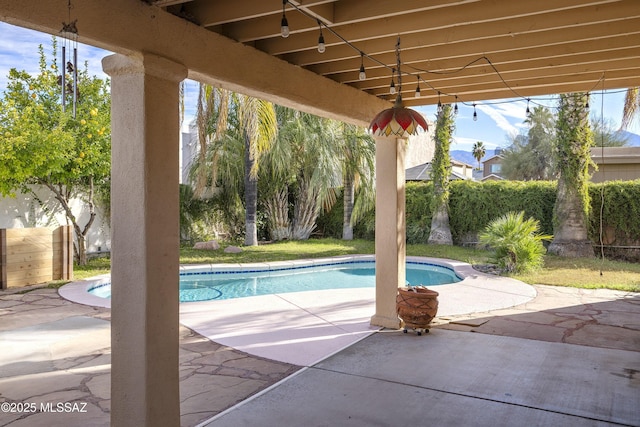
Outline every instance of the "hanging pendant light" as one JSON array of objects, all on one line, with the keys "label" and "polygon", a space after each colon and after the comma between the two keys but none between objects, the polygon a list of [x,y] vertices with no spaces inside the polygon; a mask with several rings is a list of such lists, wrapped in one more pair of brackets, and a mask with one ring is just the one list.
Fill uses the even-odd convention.
[{"label": "hanging pendant light", "polygon": [[369,128],[372,133],[386,136],[395,135],[399,137],[410,135],[414,135],[418,133],[418,128],[421,127],[426,131],[428,130],[427,122],[421,114],[413,110],[404,107],[402,100],[402,77],[400,55],[400,38],[398,38],[396,46],[396,51],[398,86],[398,93],[393,107],[382,111],[376,115],[370,124]]},{"label": "hanging pendant light", "polygon": [[[60,33],[62,40],[62,66],[61,75],[59,79],[62,89],[61,103],[63,111],[66,111],[67,95],[72,93],[72,113],[74,118],[76,118],[78,91],[77,53],[78,41],[78,32],[76,24],[77,20],[71,21],[71,8],[72,10],[71,0],[68,0],[68,9],[69,23],[64,23]],[[67,72],[70,73],[71,81],[67,82],[66,76]],[[67,58],[67,48],[70,49],[68,61]]]},{"label": "hanging pendant light", "polygon": [[372,133],[386,136],[395,135],[400,137],[408,135],[414,135],[418,133],[418,128],[421,127],[426,131],[428,130],[428,124],[421,114],[413,110],[403,106],[401,95],[398,95],[393,107],[385,110],[377,114],[370,124],[370,129]]}]

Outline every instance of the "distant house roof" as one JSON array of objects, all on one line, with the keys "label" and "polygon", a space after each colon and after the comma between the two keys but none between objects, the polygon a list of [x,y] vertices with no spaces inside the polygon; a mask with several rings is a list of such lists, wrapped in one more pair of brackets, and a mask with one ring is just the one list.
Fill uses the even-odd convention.
[{"label": "distant house roof", "polygon": [[483,164],[494,159],[498,158],[502,159],[503,157],[503,155],[502,154],[498,154],[487,158],[482,161]]},{"label": "distant house roof", "polygon": [[494,174],[489,174],[481,179],[481,181],[496,180],[504,180],[504,178],[498,175]]},{"label": "distant house roof", "polygon": [[595,147],[591,148],[591,157],[595,164],[619,164],[640,163],[640,147],[630,147],[626,146],[624,147]]},{"label": "distant house roof", "polygon": [[[428,162],[405,170],[405,181],[431,181],[431,163]],[[470,178],[454,171],[452,171],[450,175],[450,180],[467,180]],[[460,166],[467,165],[465,163],[456,161],[455,164]],[[454,164],[454,161],[451,162]],[[472,167],[468,165],[467,166]]]},{"label": "distant house roof", "polygon": [[467,163],[451,158],[450,162],[451,162],[452,165],[459,166],[465,166],[471,168],[473,168],[473,166]]}]

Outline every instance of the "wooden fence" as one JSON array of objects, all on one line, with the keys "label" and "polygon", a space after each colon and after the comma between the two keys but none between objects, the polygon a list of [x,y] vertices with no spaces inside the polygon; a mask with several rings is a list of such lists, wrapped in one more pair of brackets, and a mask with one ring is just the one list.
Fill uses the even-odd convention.
[{"label": "wooden fence", "polygon": [[73,280],[73,232],[71,226],[61,226],[56,228],[26,228],[0,229],[0,289],[23,286],[57,280]]}]

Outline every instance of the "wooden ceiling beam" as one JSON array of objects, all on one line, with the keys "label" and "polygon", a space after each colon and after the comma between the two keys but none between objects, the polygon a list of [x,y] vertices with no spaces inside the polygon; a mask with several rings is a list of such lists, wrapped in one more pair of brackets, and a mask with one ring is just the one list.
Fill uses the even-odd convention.
[{"label": "wooden ceiling beam", "polygon": [[[275,15],[279,16],[282,12],[282,2],[278,0],[244,0],[241,2],[231,1],[194,0],[185,5],[185,12],[197,17],[198,21],[202,26],[211,27],[238,21],[243,21],[268,16]],[[332,3],[337,0],[317,0],[306,2],[306,7],[311,7],[328,3]],[[287,14],[291,13],[295,11],[291,6],[287,6]],[[275,25],[279,27],[279,17]]]},{"label": "wooden ceiling beam", "polygon": [[[496,56],[502,58],[512,55],[516,58],[529,55],[530,58],[545,58],[573,53],[606,51],[612,48],[616,49],[640,46],[640,27],[632,27],[621,33],[617,29],[621,31],[626,27],[617,24],[616,31],[605,33],[593,33],[594,39],[588,38],[576,40],[572,38],[573,33],[570,29],[550,31],[539,37],[508,37],[496,38],[483,43],[483,54],[493,61]],[[473,41],[442,45],[421,49],[402,50],[401,57],[403,63],[409,65],[427,60],[434,61],[446,59],[452,64],[449,68],[461,67],[467,64],[470,56],[477,54],[478,50]],[[360,57],[337,62],[320,64],[306,68],[318,74],[328,76],[358,70],[360,66]],[[374,57],[378,61],[391,67],[395,62],[395,52]],[[365,57],[364,64],[366,69],[387,68]],[[463,57],[464,61],[454,60]],[[432,66],[428,68],[437,72]]]},{"label": "wooden ceiling beam", "polygon": [[[585,20],[589,22],[598,22],[597,13],[611,7],[617,11],[622,6],[618,16],[625,17],[628,3],[635,4],[637,13],[637,3],[633,0],[622,1],[610,0],[602,0],[598,2],[590,2],[578,0],[546,0],[526,1],[492,0],[442,8],[395,17],[391,19],[379,19],[353,24],[335,26],[334,29],[350,42],[357,43],[367,40],[407,34],[417,32],[422,32],[426,29],[437,30],[446,30],[457,27],[463,27],[468,23],[481,23],[486,24],[494,22],[499,26],[506,21],[519,17],[527,17],[530,24],[546,19],[554,13],[574,9],[574,19]],[[242,37],[242,30],[235,33],[243,39],[255,39],[257,48],[272,55],[282,55],[307,49],[317,43],[312,34],[301,34],[285,39],[278,37],[267,38],[274,31],[270,30],[264,31],[264,37],[251,33],[251,37]],[[246,27],[247,36],[253,31]],[[359,48],[366,51],[364,47]]]},{"label": "wooden ceiling beam", "polygon": [[[505,21],[498,25],[486,25],[479,22],[451,28],[445,31],[428,29],[424,31],[401,35],[402,50],[417,48],[427,49],[438,45],[468,41],[481,42],[486,39],[508,35],[536,37],[540,32],[565,28],[572,28],[575,32],[582,33],[594,31],[599,31],[597,26],[640,18],[640,7],[627,1],[623,7],[615,8],[607,8],[599,13],[596,21],[581,19],[578,22],[575,18],[575,11],[571,10],[558,12],[535,21],[533,26],[528,17],[519,17]],[[314,45],[306,50],[280,56],[287,61],[302,66],[306,66],[335,61],[357,56],[353,49],[331,34],[325,34],[325,42],[327,49],[325,53],[319,54]],[[397,36],[369,40],[362,44],[362,50],[370,54],[375,55],[393,52]],[[612,27],[604,27],[610,30]]]},{"label": "wooden ceiling beam", "polygon": [[[638,78],[628,78],[624,77],[619,79],[607,79],[598,83],[594,89],[593,82],[560,82],[556,84],[545,84],[527,87],[518,87],[517,94],[507,88],[498,88],[494,90],[478,90],[460,93],[458,100],[461,108],[464,103],[468,105],[473,102],[477,102],[488,101],[498,99],[507,99],[521,97],[525,99],[529,97],[543,96],[553,94],[576,92],[585,92],[599,90],[625,89],[631,87],[635,87],[638,83]],[[438,94],[430,94],[419,98],[413,98],[409,96],[403,98],[404,105],[410,107],[438,104]],[[456,98],[452,95],[442,95],[440,100],[444,103],[454,103]]]},{"label": "wooden ceiling beam", "polygon": [[[516,91],[520,88],[534,87],[546,84],[557,85],[564,82],[592,84],[589,90],[594,90],[601,79],[612,80],[626,79],[636,77],[640,70],[640,66],[636,65],[631,68],[607,71],[606,74],[599,70],[587,72],[550,75],[533,76],[521,78],[505,78],[505,82],[495,75],[491,75],[475,77],[456,82],[447,81],[440,85],[434,90],[422,83],[421,92],[432,92],[436,95],[438,91],[442,94],[460,96],[466,93],[475,92],[480,89],[490,91],[511,88]],[[368,93],[383,98],[390,96],[388,84],[383,87],[368,91]],[[403,86],[403,93],[414,93],[416,85],[414,80]]]},{"label": "wooden ceiling beam", "polygon": [[[628,49],[628,56],[581,63],[571,60],[575,57],[568,57],[563,65],[556,65],[552,67],[534,68],[527,66],[528,61],[522,61],[517,63],[503,64],[499,76],[489,65],[482,65],[483,69],[479,70],[466,69],[458,73],[446,75],[420,74],[421,80],[420,84],[422,89],[427,90],[431,88],[440,89],[453,86],[463,86],[480,82],[513,81],[538,77],[569,76],[595,72],[600,73],[608,73],[612,71],[634,69],[640,70],[640,52],[636,49]],[[390,81],[389,76],[382,76],[376,79],[371,79],[366,82],[354,82],[352,86],[375,94],[388,92]],[[417,76],[403,76],[403,87],[415,87],[417,80]],[[381,88],[382,92],[376,92]]]}]

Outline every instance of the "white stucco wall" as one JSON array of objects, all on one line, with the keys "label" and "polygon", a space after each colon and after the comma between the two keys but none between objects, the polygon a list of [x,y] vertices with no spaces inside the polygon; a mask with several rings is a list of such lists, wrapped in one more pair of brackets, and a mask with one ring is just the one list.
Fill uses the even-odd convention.
[{"label": "white stucco wall", "polygon": [[[68,225],[65,214],[51,191],[43,187],[33,187],[35,195],[18,193],[15,198],[5,197],[0,197],[0,228],[53,227],[63,225]],[[96,208],[97,215],[87,236],[87,245],[88,252],[110,251],[111,244],[110,237],[110,228],[101,208]],[[82,228],[87,222],[89,217],[86,204],[78,198],[74,198],[71,203],[72,210]]]}]

